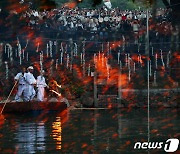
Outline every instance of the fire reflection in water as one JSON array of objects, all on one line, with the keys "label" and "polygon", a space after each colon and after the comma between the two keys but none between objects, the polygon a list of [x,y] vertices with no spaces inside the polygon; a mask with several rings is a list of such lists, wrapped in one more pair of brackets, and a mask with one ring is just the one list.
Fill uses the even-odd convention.
[{"label": "fire reflection in water", "polygon": [[62,135],[61,137],[62,133],[62,128],[61,121],[61,117],[56,117],[56,121],[52,123],[52,136],[53,138],[56,142],[56,148],[57,150],[61,150],[62,146]]}]

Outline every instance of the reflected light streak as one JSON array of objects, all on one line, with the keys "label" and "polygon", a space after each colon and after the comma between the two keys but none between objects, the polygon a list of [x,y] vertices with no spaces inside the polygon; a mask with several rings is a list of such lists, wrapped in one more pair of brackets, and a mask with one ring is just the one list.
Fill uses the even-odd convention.
[{"label": "reflected light streak", "polygon": [[53,138],[56,142],[56,148],[57,150],[61,150],[62,146],[62,135],[61,137],[62,131],[61,118],[60,117],[56,117],[56,121],[52,123],[52,130],[53,128],[52,133]]}]

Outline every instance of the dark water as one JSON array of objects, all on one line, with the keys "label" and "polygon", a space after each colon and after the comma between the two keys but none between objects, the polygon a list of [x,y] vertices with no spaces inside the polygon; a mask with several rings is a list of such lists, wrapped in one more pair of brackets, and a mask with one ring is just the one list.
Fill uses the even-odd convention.
[{"label": "dark water", "polygon": [[[148,128],[147,109],[135,109],[131,110],[125,109],[120,109],[118,110],[73,110],[69,112],[65,111],[61,113],[30,113],[18,115],[7,115],[1,116],[0,131],[0,153],[72,153],[141,153],[148,153],[148,151],[134,149],[134,143],[138,141],[142,142],[148,140]],[[175,109],[150,109],[150,134],[150,141],[160,141],[164,142],[170,138],[180,138],[179,129],[180,121],[179,114],[179,110]],[[163,149],[158,151],[154,150],[149,151],[149,153],[164,153]]]}]

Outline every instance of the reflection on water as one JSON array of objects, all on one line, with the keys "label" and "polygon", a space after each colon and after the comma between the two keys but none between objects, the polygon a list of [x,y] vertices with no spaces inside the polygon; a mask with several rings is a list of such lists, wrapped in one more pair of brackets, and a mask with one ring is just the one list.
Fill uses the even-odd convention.
[{"label": "reflection on water", "polygon": [[18,148],[18,152],[21,153],[25,152],[30,153],[35,153],[37,151],[45,151],[45,138],[46,134],[45,130],[44,123],[39,122],[37,123],[22,123],[18,124],[17,129],[15,135],[15,141],[16,139],[18,144],[16,145]]},{"label": "reflection on water", "polygon": [[[52,113],[13,115],[5,115],[5,119],[2,125],[0,125],[0,149],[1,153],[80,153],[84,152],[95,153],[138,153],[136,152],[148,153],[147,151],[137,150],[133,149],[135,142],[140,141],[140,142],[147,141],[148,137],[148,129],[147,109],[136,109],[130,111],[125,109],[121,109],[117,110],[71,110],[68,114]],[[179,129],[180,118],[179,117],[179,109],[151,109],[150,116],[150,141],[161,141],[165,142],[168,138],[180,138]],[[157,152],[156,150],[151,152]],[[159,151],[163,151],[163,149]]]},{"label": "reflection on water", "polygon": [[62,148],[61,145],[62,138],[61,135],[62,130],[61,125],[61,117],[56,117],[56,121],[54,123],[53,121],[52,127],[53,131],[52,129],[52,135],[54,140],[56,140],[56,149],[59,150]]}]

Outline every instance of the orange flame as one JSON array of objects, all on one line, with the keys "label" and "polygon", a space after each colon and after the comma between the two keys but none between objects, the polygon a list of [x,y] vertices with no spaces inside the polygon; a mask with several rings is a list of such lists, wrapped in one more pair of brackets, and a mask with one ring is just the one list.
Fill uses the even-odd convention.
[{"label": "orange flame", "polygon": [[77,4],[76,2],[70,2],[66,3],[62,6],[65,7],[71,9],[75,8]]}]

